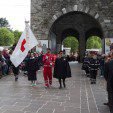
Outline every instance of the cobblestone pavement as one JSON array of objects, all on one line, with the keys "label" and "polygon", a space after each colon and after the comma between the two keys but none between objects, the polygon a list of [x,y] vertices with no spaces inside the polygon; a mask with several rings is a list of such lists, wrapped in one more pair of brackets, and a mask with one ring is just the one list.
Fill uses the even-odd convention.
[{"label": "cobblestone pavement", "polygon": [[65,89],[61,89],[57,88],[59,87],[58,81],[57,79],[53,79],[53,87],[49,89],[45,89],[44,87],[42,71],[38,72],[38,78],[37,85],[36,87],[32,87],[30,86],[30,82],[28,82],[27,77],[23,76],[20,74],[18,82],[14,82],[14,76],[11,75],[0,79],[0,113],[109,113],[109,111],[108,107],[103,105],[104,102],[107,102],[107,95],[105,89],[105,82],[102,78],[98,77],[96,85],[90,85],[89,80],[80,69],[80,64],[73,64],[75,63],[71,64],[72,75],[73,77],[66,80],[67,88]]}]

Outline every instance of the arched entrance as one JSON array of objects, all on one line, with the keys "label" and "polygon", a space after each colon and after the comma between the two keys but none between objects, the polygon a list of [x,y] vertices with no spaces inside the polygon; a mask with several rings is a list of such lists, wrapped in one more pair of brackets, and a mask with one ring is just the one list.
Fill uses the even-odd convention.
[{"label": "arched entrance", "polygon": [[50,45],[53,51],[54,50],[59,51],[61,48],[62,41],[68,36],[73,36],[77,37],[77,38],[79,41],[79,49],[80,61],[82,61],[82,59],[84,56],[85,51],[86,47],[86,42],[88,37],[91,36],[98,36],[102,39],[103,38],[103,34],[102,29],[100,24],[95,18],[90,15],[83,12],[77,11],[72,11],[74,12],[70,12],[63,15],[58,18],[53,24],[50,29],[49,36],[50,39],[49,39],[51,43],[50,44]]}]

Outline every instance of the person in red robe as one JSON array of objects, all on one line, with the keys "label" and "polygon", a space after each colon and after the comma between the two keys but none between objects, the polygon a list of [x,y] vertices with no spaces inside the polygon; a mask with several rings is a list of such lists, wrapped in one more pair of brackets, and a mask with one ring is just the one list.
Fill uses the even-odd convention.
[{"label": "person in red robe", "polygon": [[43,74],[45,83],[45,87],[48,88],[52,85],[52,70],[54,59],[52,54],[51,53],[51,49],[49,48],[47,48],[47,52],[43,57],[43,65],[44,63],[43,67],[44,69],[43,70]]}]

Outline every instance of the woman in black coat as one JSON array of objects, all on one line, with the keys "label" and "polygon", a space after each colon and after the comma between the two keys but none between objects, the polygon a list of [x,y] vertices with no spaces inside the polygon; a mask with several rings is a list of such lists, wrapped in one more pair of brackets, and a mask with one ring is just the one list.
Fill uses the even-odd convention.
[{"label": "woman in black coat", "polygon": [[36,71],[38,71],[39,70],[38,61],[31,52],[31,55],[29,59],[26,63],[26,67],[28,74],[28,80],[31,81],[31,85],[34,86],[36,86],[36,79],[37,81]]},{"label": "woman in black coat", "polygon": [[66,87],[65,83],[65,79],[71,77],[71,70],[67,59],[65,58],[67,57],[63,57],[63,53],[61,50],[59,53],[59,57],[56,59],[54,68],[54,72],[53,77],[58,79],[59,81],[60,87],[59,87],[61,90],[62,86],[62,81],[63,79],[63,83],[64,89]]}]

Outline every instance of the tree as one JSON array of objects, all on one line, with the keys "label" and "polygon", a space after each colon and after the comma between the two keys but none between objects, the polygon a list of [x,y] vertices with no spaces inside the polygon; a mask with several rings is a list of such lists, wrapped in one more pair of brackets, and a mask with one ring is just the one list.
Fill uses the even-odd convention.
[{"label": "tree", "polygon": [[14,34],[7,28],[4,27],[0,28],[0,46],[9,46],[13,44],[14,42]]},{"label": "tree", "polygon": [[88,49],[92,49],[93,48],[98,49],[102,48],[102,44],[101,39],[97,36],[93,36],[89,37],[89,38],[86,43],[86,48]]},{"label": "tree", "polygon": [[78,41],[75,37],[71,36],[70,36],[66,38],[63,42],[64,47],[70,47],[71,48],[71,52],[74,52],[78,50],[78,45],[79,47]]},{"label": "tree", "polygon": [[17,43],[22,33],[23,32],[21,32],[17,30],[16,30],[12,33],[14,33],[14,42]]},{"label": "tree", "polygon": [[0,27],[5,27],[9,28],[10,26],[8,20],[5,19],[7,18],[0,18]]}]

